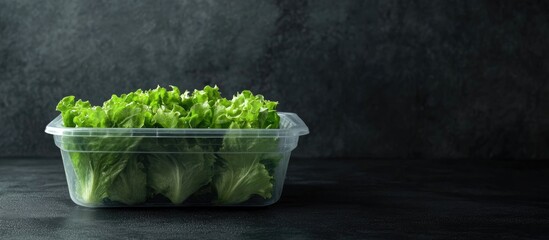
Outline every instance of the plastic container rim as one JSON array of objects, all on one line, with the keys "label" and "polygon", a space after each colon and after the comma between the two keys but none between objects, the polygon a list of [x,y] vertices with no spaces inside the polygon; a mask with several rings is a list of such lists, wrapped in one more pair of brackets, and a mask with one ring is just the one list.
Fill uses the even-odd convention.
[{"label": "plastic container rim", "polygon": [[187,128],[87,128],[64,127],[62,123],[62,118],[60,114],[50,122],[46,127],[45,132],[57,136],[91,136],[96,137],[101,136],[124,137],[177,137],[222,136],[229,134],[234,134],[258,137],[265,136],[301,136],[309,133],[309,129],[297,114],[286,112],[277,112],[281,119],[286,119],[290,122],[289,126],[277,129],[231,129],[209,128],[195,128],[191,129]]}]

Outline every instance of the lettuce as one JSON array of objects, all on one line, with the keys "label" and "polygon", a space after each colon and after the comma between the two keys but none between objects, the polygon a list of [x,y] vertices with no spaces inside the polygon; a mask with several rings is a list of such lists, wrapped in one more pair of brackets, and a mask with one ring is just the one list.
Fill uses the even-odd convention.
[{"label": "lettuce", "polygon": [[125,168],[118,175],[115,179],[110,186],[108,190],[108,196],[110,200],[115,201],[121,202],[130,205],[140,203],[145,201],[147,196],[146,177],[145,168],[143,162],[136,158],[132,158],[127,161]]},{"label": "lettuce", "polygon": [[[218,195],[216,202],[220,204],[235,204],[246,201],[253,195],[258,195],[266,199],[271,198],[273,189],[273,177],[264,163],[268,162],[270,169],[274,169],[281,157],[271,158],[267,157],[269,153],[277,150],[278,143],[276,138],[267,138],[255,136],[248,136],[244,137],[237,134],[229,134],[224,137],[222,146],[217,155],[219,158],[213,183]],[[217,113],[218,119],[226,119],[231,123],[228,128],[232,129],[267,128],[278,128],[279,121],[279,117],[276,113],[277,102],[266,101],[261,95],[254,96],[250,91],[245,91],[233,97],[229,104]]]},{"label": "lettuce", "polygon": [[181,204],[191,195],[202,187],[210,183],[213,175],[213,165],[215,161],[212,154],[201,153],[202,149],[196,146],[188,150],[192,153],[180,153],[157,154],[150,155],[148,173],[149,185],[153,190],[155,194],[161,194],[168,198],[173,204]]},{"label": "lettuce", "polygon": [[[139,140],[128,138],[94,137],[80,137],[72,140],[79,143],[74,146],[68,148],[77,149],[79,144],[82,148],[83,152],[77,151],[73,151],[69,152],[77,181],[76,189],[77,198],[84,203],[94,205],[101,203],[107,198],[127,204],[132,204],[142,202],[146,199],[145,178],[143,164],[137,158],[135,154],[121,153],[117,151],[131,150],[136,148]],[[92,149],[100,147],[102,152],[85,152],[87,150]]]},{"label": "lettuce", "polygon": [[[256,196],[268,199],[272,197],[274,182],[274,170],[283,156],[275,153],[278,147],[278,139],[274,137],[243,136],[240,131],[231,131],[222,138],[166,138],[124,137],[113,134],[95,137],[79,137],[69,136],[64,144],[73,151],[69,152],[77,181],[75,186],[77,198],[87,204],[98,204],[111,201],[132,205],[145,202],[148,198],[161,195],[175,204],[181,204],[194,194],[209,192],[210,201],[219,204],[238,204]],[[57,110],[61,112],[64,127],[109,128],[203,128],[250,129],[279,129],[279,117],[276,111],[277,102],[267,100],[261,95],[255,95],[247,89],[237,94],[230,100],[222,97],[217,86],[207,86],[202,90],[186,91],[181,93],[177,87],[172,86],[170,90],[160,87],[145,91],[140,90],[119,96],[114,95],[100,106],[92,106],[88,101],[76,100],[74,96],[65,97],[58,103]]]},{"label": "lettuce", "polygon": [[[124,153],[136,149],[141,139],[137,138],[118,137],[112,135],[105,137],[78,137],[66,136],[66,148],[74,150],[69,152],[77,180],[76,193],[79,200],[87,204],[96,205],[103,202],[106,198],[128,204],[143,202],[146,197],[146,192],[144,188],[146,179],[143,171],[142,164],[137,162],[136,155]],[[135,103],[116,105],[108,102],[102,107],[93,107],[86,101],[79,100],[75,103],[73,95],[62,99],[56,109],[62,112],[64,125],[75,127],[142,127],[144,122],[143,107],[137,108]]]}]

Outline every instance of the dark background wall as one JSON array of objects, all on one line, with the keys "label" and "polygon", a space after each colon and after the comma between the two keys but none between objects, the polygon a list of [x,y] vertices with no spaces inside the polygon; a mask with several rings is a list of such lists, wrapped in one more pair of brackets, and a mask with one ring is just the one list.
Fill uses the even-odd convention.
[{"label": "dark background wall", "polygon": [[321,0],[313,1],[291,0],[267,1],[248,0],[230,1],[50,1],[0,0],[0,156],[55,156],[59,154],[50,136],[43,133],[45,125],[58,114],[54,110],[56,104],[64,95],[73,95],[99,104],[112,94],[173,84],[188,89],[201,88],[206,84],[218,84],[226,96],[243,89],[250,89],[280,102],[280,110],[298,113],[310,127],[311,134],[301,139],[296,156],[414,158],[549,158],[549,4],[545,1],[406,1]]}]

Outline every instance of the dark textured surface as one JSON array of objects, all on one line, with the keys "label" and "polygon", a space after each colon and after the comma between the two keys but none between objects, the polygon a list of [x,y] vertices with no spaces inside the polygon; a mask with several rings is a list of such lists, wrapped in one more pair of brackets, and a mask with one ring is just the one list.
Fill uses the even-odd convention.
[{"label": "dark textured surface", "polygon": [[261,208],[152,208],[90,209],[77,206],[69,199],[61,159],[1,159],[0,164],[0,239],[123,238],[157,239],[162,238],[218,239],[339,239],[365,238],[370,239],[392,239],[406,237],[425,239],[523,239],[546,238],[549,233],[549,185],[549,164],[545,162],[527,161],[510,161],[504,162],[471,160],[466,162],[425,160],[305,159],[291,159],[283,195],[278,203],[269,207]]},{"label": "dark textured surface", "polygon": [[328,157],[349,156],[422,158],[549,158],[549,87],[547,83],[549,76],[549,4],[545,1],[367,1],[359,0],[197,1],[56,1],[0,0],[0,156],[59,156],[50,137],[43,133],[44,126],[57,114],[54,109],[58,99],[70,94],[97,103],[115,93],[170,84],[192,89],[217,83],[227,95],[248,88],[280,101],[281,110],[298,113],[310,127],[312,134],[304,138],[295,156]]}]

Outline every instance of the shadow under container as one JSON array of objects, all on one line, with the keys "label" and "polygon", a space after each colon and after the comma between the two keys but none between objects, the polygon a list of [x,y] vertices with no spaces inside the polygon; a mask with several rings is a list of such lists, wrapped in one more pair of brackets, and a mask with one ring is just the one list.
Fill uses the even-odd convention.
[{"label": "shadow under container", "polygon": [[60,115],[47,125],[46,132],[53,135],[56,146],[60,148],[67,180],[70,197],[76,204],[87,207],[150,207],[181,206],[264,206],[274,204],[281,195],[291,151],[297,147],[299,137],[309,133],[307,126],[296,114],[280,112],[280,129],[178,129],[156,128],[72,128],[64,127]]}]

